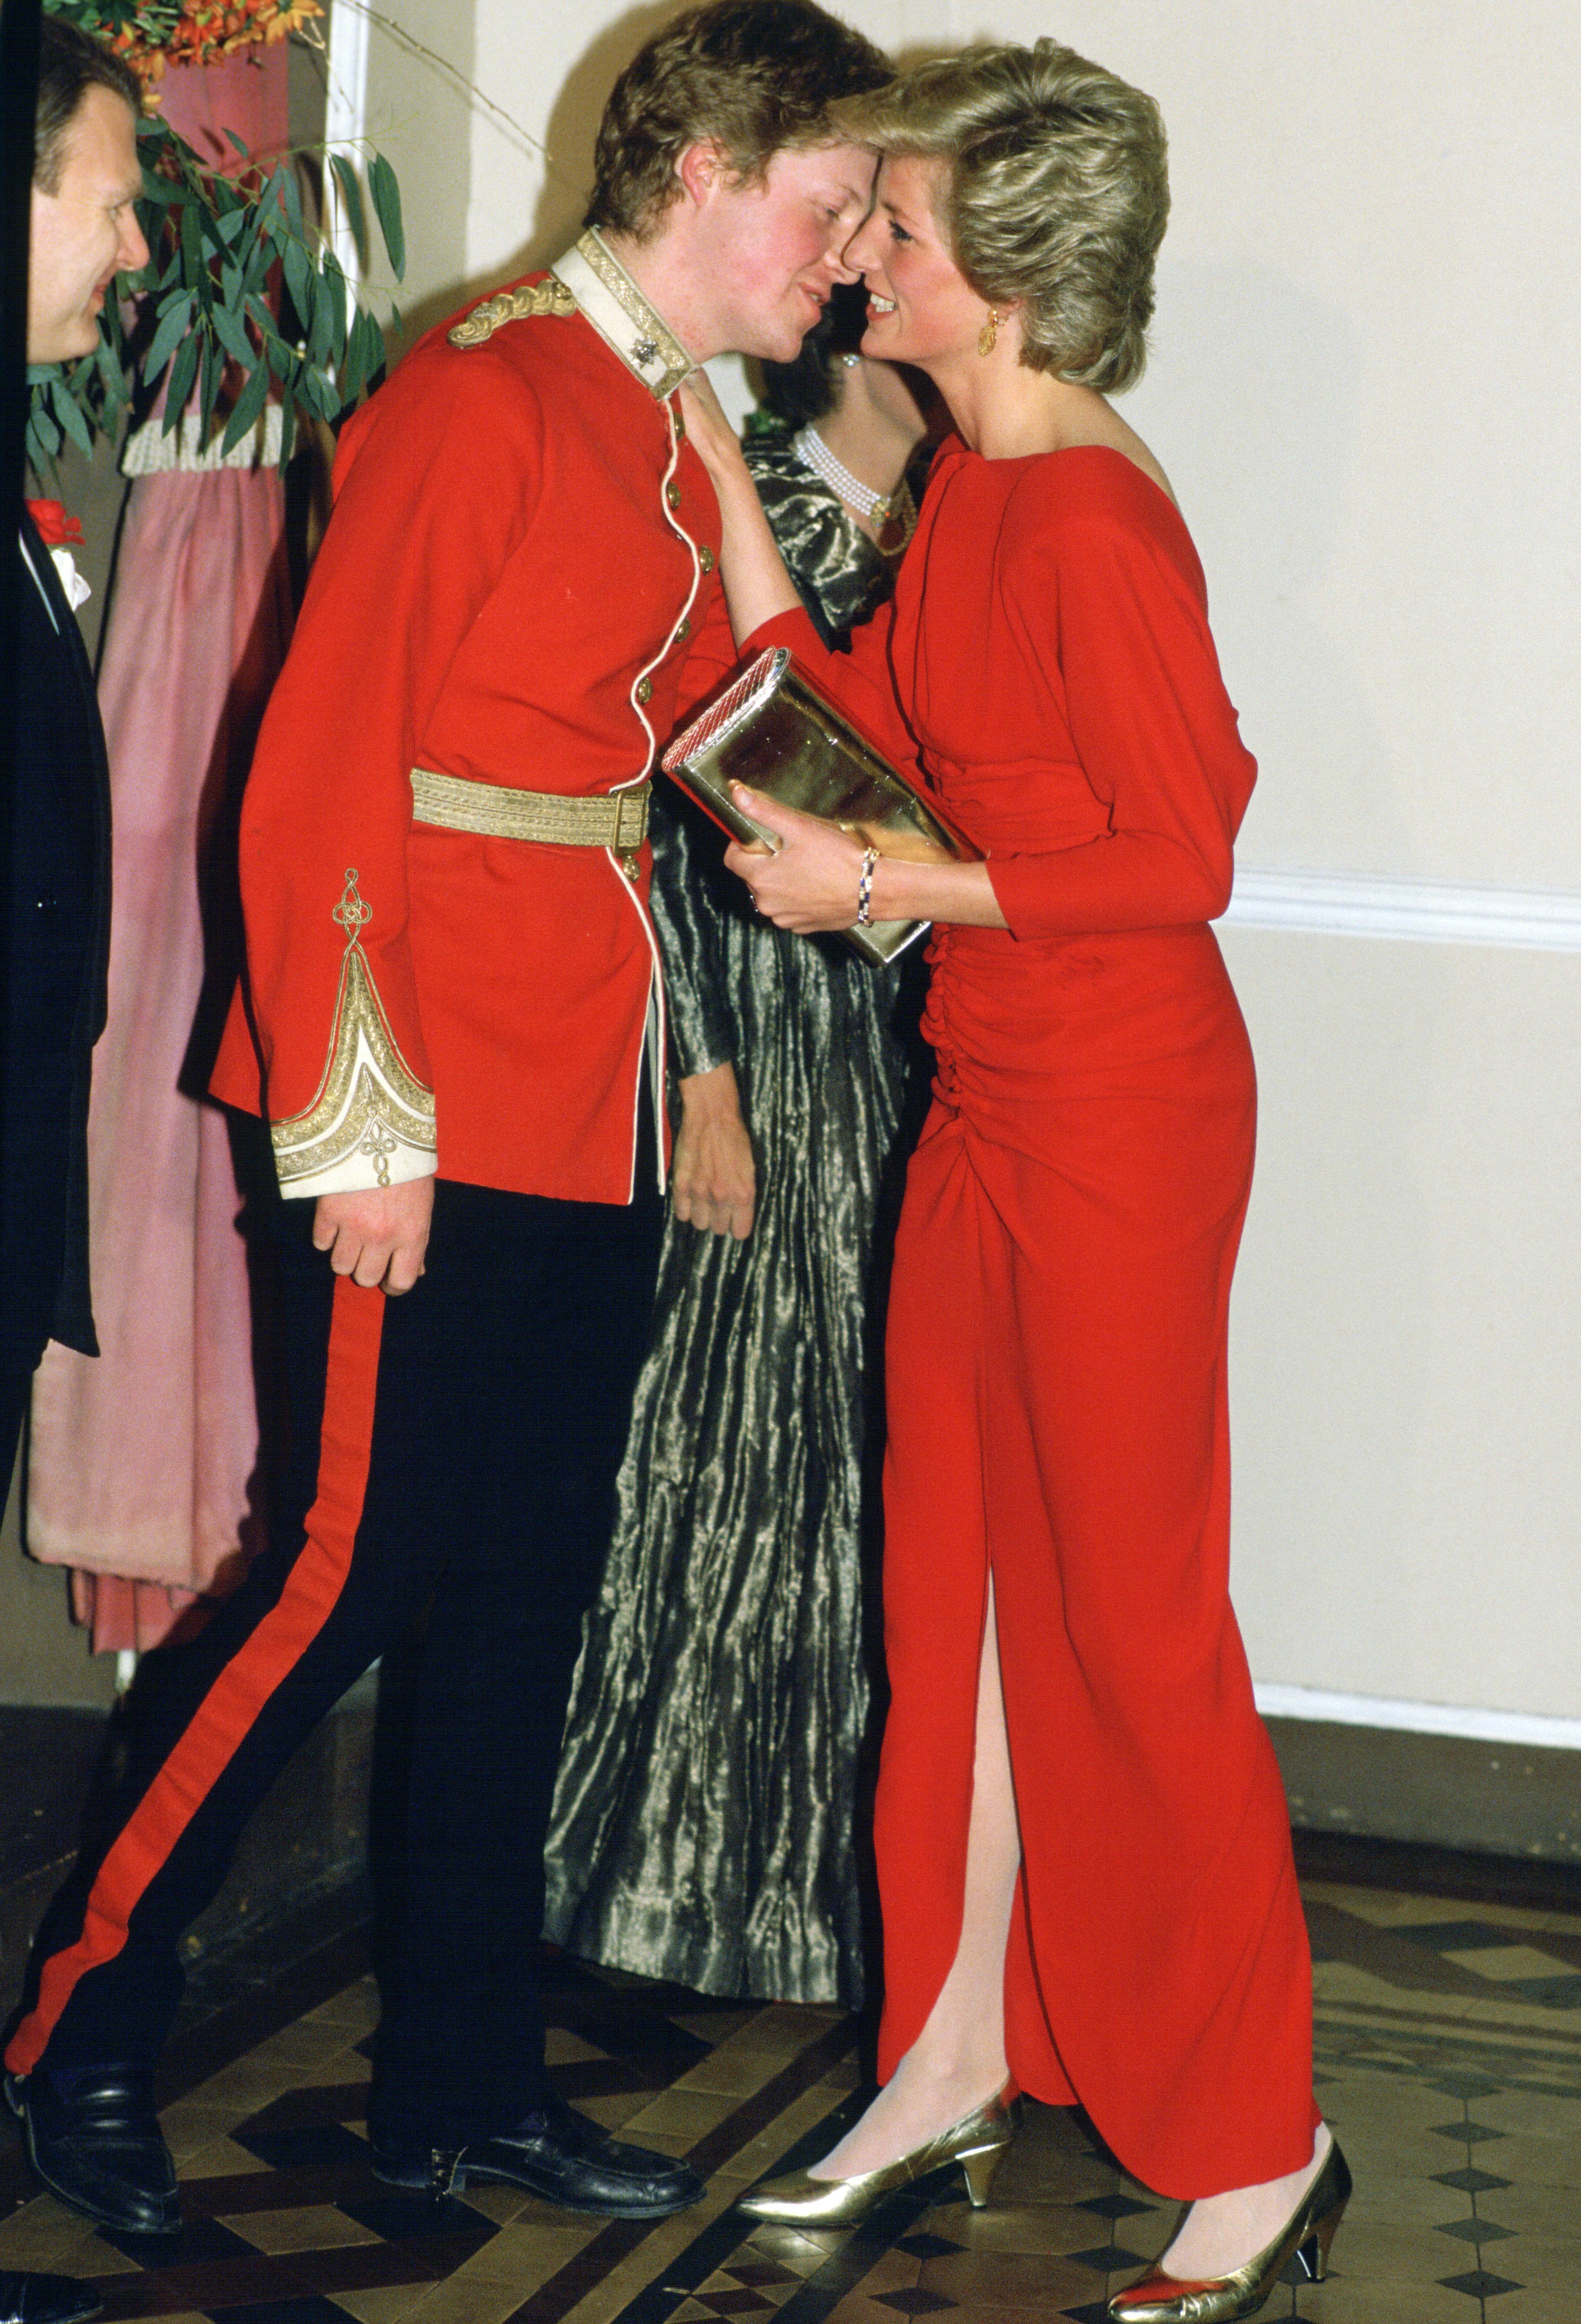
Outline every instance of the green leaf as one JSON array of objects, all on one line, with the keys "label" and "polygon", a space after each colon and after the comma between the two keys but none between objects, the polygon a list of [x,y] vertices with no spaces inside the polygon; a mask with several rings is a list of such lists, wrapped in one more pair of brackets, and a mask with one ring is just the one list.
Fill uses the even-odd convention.
[{"label": "green leaf", "polygon": [[337,370],[345,357],[347,342],[347,283],[345,273],[331,254],[325,252],[321,279],[329,307],[333,329],[329,357]]},{"label": "green leaf", "polygon": [[104,392],[107,397],[124,402],[129,391],[129,384],[117,346],[113,345],[107,336],[101,335],[93,359],[97,365]]},{"label": "green leaf", "polygon": [[174,430],[190,394],[196,374],[199,348],[199,335],[194,331],[182,340],[173,358],[166,397],[163,433],[168,434]]},{"label": "green leaf", "polygon": [[322,275],[315,275],[313,289],[313,310],[308,333],[308,356],[311,364],[321,366],[328,363],[333,341],[333,319],[326,281]]},{"label": "green leaf", "polygon": [[212,322],[215,332],[227,354],[240,365],[250,369],[255,359],[254,352],[239,316],[225,305],[217,303],[212,311]]},{"label": "green leaf", "polygon": [[225,134],[236,152],[242,159],[251,159],[250,150],[247,145],[235,131],[227,128]]},{"label": "green leaf", "polygon": [[254,221],[249,205],[237,205],[218,220],[218,233],[225,244],[233,248]]},{"label": "green leaf", "polygon": [[296,422],[296,406],[294,397],[288,392],[282,405],[282,421],[280,465],[282,470],[291,456]]},{"label": "green leaf", "polygon": [[143,376],[151,381],[157,378],[190,325],[195,303],[191,291],[184,291],[163,309],[143,365]]},{"label": "green leaf", "polygon": [[182,206],[180,215],[180,236],[184,278],[196,290],[200,277],[207,281],[207,268],[202,244],[202,235],[196,207],[189,202]]},{"label": "green leaf", "polygon": [[306,330],[311,313],[311,293],[309,286],[310,269],[307,254],[299,242],[291,239],[284,244],[283,269],[287,291],[300,327]]},{"label": "green leaf", "polygon": [[29,418],[51,456],[60,450],[63,439],[59,423],[51,407],[46,392],[35,395]]},{"label": "green leaf", "polygon": [[374,152],[369,168],[369,190],[396,279],[403,279],[405,262],[405,244],[400,191],[394,171],[383,154]]},{"label": "green leaf", "polygon": [[339,190],[360,264],[365,269],[368,263],[366,217],[361,189],[354,169],[347,157],[332,152],[328,157],[331,170]]},{"label": "green leaf", "polygon": [[228,454],[249,432],[255,424],[263,409],[269,384],[270,374],[267,364],[260,359],[244,387],[226,429],[222,444],[222,451]]},{"label": "green leaf", "polygon": [[264,190],[264,199],[282,201],[292,235],[300,239],[306,240],[300,196],[294,163],[287,160],[276,169]]},{"label": "green leaf", "polygon": [[204,338],[199,391],[199,442],[205,446],[209,439],[222,372],[217,343],[212,336],[205,335]]},{"label": "green leaf", "polygon": [[304,366],[301,377],[301,390],[303,398],[326,422],[332,423],[338,415],[341,407],[331,383],[321,369],[310,364]]},{"label": "green leaf", "polygon": [[51,392],[54,415],[65,432],[84,454],[91,456],[93,439],[81,407],[63,378],[53,383]]}]

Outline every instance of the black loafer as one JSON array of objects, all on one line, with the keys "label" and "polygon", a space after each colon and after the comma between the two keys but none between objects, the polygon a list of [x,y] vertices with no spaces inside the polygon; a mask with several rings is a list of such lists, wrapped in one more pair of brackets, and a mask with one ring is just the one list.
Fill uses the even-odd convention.
[{"label": "black loafer", "polygon": [[82,2324],[103,2310],[104,2301],[93,2285],[77,2279],[53,2274],[0,2270],[0,2324]]},{"label": "black loafer", "polygon": [[471,2182],[503,2182],[523,2188],[542,2200],[573,2210],[615,2218],[661,2218],[696,2203],[704,2192],[704,2182],[688,2165],[636,2146],[618,2142],[553,2095],[508,2133],[473,2142],[458,2150],[436,2150],[409,2157],[374,2144],[374,2172],[384,2182],[440,2197]]},{"label": "black loafer", "polygon": [[99,2226],[121,2232],[154,2235],[173,2234],[180,2226],[175,2171],[153,2106],[151,2070],[117,2065],[88,2070],[74,2080],[68,2094],[59,2093],[46,2074],[6,2078],[6,2098],[21,2121],[26,2154],[38,2179],[59,2199]]}]

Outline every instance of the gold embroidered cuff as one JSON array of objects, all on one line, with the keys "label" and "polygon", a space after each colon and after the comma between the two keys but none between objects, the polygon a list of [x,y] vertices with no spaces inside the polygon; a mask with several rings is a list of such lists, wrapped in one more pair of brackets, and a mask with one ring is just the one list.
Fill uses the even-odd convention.
[{"label": "gold embroidered cuff", "polygon": [[434,1096],[408,1071],[390,1031],[360,947],[354,939],[345,954],[329,1058],[319,1093],[310,1107],[300,1115],[272,1124],[271,1136],[282,1193],[290,1198],[384,1186],[433,1173],[438,1160]]}]

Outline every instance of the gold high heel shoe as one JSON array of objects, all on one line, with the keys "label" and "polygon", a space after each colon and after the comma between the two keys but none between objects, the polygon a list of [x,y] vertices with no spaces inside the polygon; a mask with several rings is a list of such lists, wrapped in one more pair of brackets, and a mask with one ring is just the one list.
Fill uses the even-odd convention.
[{"label": "gold high heel shoe", "polygon": [[1326,2276],[1329,2249],[1352,2190],[1352,2178],[1340,2148],[1336,2141],[1293,2215],[1278,2236],[1243,2267],[1218,2280],[1184,2282],[1159,2270],[1108,2300],[1108,2315],[1118,2324],[1230,2324],[1252,2315],[1264,2303],[1292,2256],[1298,2258],[1309,2281],[1319,2283]]},{"label": "gold high heel shoe", "polygon": [[809,2228],[850,2227],[865,2218],[883,2196],[952,2163],[960,2163],[972,2207],[985,2207],[997,2167],[1012,2143],[1020,2111],[1019,2096],[1008,2089],[897,2161],[866,2172],[842,2179],[815,2178],[801,2172],[767,2181],[739,2200],[739,2209],[754,2218]]}]

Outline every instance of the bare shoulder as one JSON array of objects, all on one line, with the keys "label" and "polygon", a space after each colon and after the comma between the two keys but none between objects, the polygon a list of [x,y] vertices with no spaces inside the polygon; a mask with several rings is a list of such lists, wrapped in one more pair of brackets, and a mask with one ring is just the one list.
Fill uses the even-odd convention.
[{"label": "bare shoulder", "polygon": [[1065,450],[1105,448],[1119,454],[1142,474],[1178,508],[1178,503],[1167,474],[1146,443],[1106,401],[1095,395],[1085,398],[1074,412],[1067,412],[1055,449]]}]

